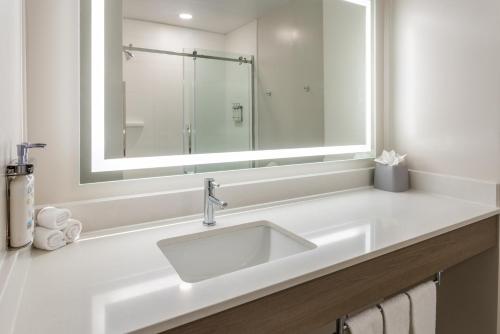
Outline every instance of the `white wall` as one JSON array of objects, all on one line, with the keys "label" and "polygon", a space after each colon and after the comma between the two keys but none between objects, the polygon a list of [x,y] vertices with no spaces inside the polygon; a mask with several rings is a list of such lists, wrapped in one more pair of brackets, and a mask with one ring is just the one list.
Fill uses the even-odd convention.
[{"label": "white wall", "polygon": [[[391,96],[386,134],[387,146],[409,154],[410,168],[484,180],[500,182],[500,2],[496,0],[394,0],[389,15],[391,23],[389,34],[391,47],[388,60],[390,66],[389,87]],[[486,333],[478,322],[475,326],[476,332]],[[467,278],[461,277],[458,284],[463,284]],[[491,294],[495,291],[477,291],[481,293]],[[486,314],[491,310],[478,310]],[[500,334],[500,321],[497,326]]]},{"label": "white wall", "polygon": [[225,51],[232,53],[237,53],[256,56],[257,54],[257,21],[255,20],[225,35]]},{"label": "white wall", "polygon": [[388,146],[409,154],[410,167],[415,169],[500,182],[500,0],[398,0],[392,2],[392,28],[390,61],[391,65],[391,100],[388,131]]},{"label": "white wall", "polygon": [[24,81],[23,10],[23,0],[0,0],[0,40],[2,43],[2,50],[0,53],[0,263],[7,246],[6,238],[7,222],[7,212],[5,168],[7,164],[16,158],[16,150],[15,145],[19,143],[23,140],[23,124],[24,96],[23,89]]}]

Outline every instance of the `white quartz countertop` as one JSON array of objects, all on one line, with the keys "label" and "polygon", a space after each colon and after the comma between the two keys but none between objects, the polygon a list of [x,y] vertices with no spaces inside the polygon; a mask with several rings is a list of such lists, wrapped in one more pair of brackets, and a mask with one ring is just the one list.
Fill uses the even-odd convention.
[{"label": "white quartz countertop", "polygon": [[264,220],[271,222],[316,244],[317,248],[303,253],[192,284],[183,282],[157,246],[157,241],[206,230],[199,219],[166,225],[166,222],[85,235],[80,241],[54,252],[32,251],[23,280],[23,292],[18,303],[12,303],[13,309],[18,305],[13,329],[13,333],[119,333],[135,331],[156,332],[183,324],[341,269],[498,214],[498,208],[417,191],[395,194],[369,188],[338,193],[226,215],[218,213],[217,228]]}]

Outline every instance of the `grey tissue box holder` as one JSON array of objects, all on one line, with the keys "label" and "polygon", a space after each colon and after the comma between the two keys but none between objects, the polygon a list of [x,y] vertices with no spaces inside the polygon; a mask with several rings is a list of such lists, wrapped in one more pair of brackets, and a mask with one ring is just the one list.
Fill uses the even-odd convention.
[{"label": "grey tissue box holder", "polygon": [[409,190],[409,175],[408,168],[406,164],[402,164],[395,166],[389,166],[376,163],[375,170],[374,187],[381,190],[393,192],[403,192]]}]

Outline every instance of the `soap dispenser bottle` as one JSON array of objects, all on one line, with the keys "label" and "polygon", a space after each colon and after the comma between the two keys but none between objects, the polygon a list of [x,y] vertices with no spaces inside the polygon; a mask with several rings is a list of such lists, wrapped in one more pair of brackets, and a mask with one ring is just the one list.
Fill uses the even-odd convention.
[{"label": "soap dispenser bottle", "polygon": [[28,154],[30,148],[44,148],[46,144],[37,144],[23,143],[16,146],[18,158],[16,163],[7,166],[8,190],[9,212],[9,216],[8,235],[10,248],[19,248],[27,246],[31,244],[33,240],[34,224],[34,165],[29,163]]}]

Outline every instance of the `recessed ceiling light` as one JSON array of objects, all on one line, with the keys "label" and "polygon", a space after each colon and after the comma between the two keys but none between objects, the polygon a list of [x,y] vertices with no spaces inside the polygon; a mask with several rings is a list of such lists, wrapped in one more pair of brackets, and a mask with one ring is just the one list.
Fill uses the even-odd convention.
[{"label": "recessed ceiling light", "polygon": [[179,13],[179,18],[185,20],[191,20],[193,18],[192,14],[188,13],[181,13],[180,15]]}]

